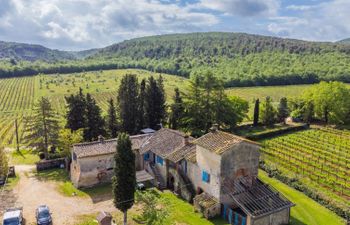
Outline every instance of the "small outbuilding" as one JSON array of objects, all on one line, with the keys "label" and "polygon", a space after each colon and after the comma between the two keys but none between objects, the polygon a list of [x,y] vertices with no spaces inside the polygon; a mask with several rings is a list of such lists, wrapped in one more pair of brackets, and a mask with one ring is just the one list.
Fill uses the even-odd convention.
[{"label": "small outbuilding", "polygon": [[99,225],[112,225],[112,219],[113,219],[111,214],[107,212],[103,211],[101,212],[100,212],[96,219],[97,219]]}]

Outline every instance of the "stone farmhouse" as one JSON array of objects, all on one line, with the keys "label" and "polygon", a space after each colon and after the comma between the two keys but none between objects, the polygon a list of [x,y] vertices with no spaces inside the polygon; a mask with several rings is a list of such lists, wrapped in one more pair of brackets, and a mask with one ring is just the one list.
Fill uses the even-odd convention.
[{"label": "stone farmhouse", "polygon": [[[131,136],[132,146],[136,156],[137,182],[151,182],[160,189],[169,189],[188,201],[193,203],[195,208],[208,218],[220,215],[231,224],[238,225],[277,225],[288,224],[290,219],[290,208],[294,205],[274,189],[258,179],[259,144],[235,135],[218,130],[217,127],[213,127],[209,133],[197,139],[191,137],[179,131],[163,128],[153,133]],[[109,181],[112,175],[113,157],[117,143],[116,139],[105,140],[100,137],[99,141],[74,145],[72,151],[71,178],[76,187],[86,187]]]}]

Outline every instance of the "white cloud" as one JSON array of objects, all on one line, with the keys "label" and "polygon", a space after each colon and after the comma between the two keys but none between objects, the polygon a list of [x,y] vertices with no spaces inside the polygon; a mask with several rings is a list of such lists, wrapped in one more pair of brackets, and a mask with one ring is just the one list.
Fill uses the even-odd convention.
[{"label": "white cloud", "polygon": [[247,16],[272,16],[276,15],[280,7],[280,0],[201,0],[199,5],[206,8],[219,11],[226,13],[230,15]]},{"label": "white cloud", "polygon": [[271,18],[272,22],[268,26],[268,30],[273,33],[282,36],[302,39],[307,40],[332,41],[336,41],[350,36],[350,15],[349,11],[350,5],[350,1],[346,0],[335,0],[333,1],[320,3],[309,8],[304,8],[297,17],[291,17]]},{"label": "white cloud", "polygon": [[[219,23],[219,20],[213,14],[193,11],[189,8],[181,6],[176,2],[165,2],[158,0],[101,0],[97,1],[81,0],[10,0],[6,10],[0,11],[0,39],[24,42],[34,42],[43,44],[51,47],[68,49],[72,46],[79,48],[101,47],[128,38],[165,33],[199,31]],[[12,10],[11,14],[6,12]]]}]

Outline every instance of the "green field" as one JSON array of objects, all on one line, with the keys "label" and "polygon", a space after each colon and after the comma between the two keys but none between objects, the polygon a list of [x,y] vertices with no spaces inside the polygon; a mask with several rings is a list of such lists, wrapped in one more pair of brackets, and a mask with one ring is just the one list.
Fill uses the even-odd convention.
[{"label": "green field", "polygon": [[[0,79],[0,142],[6,146],[13,146],[15,139],[14,122],[17,118],[18,122],[20,139],[23,139],[24,134],[22,131],[24,130],[26,119],[31,114],[33,106],[37,99],[44,96],[49,98],[55,111],[60,114],[62,118],[65,113],[65,96],[78,92],[80,86],[85,93],[91,93],[104,113],[108,107],[108,100],[111,98],[116,99],[119,83],[123,75],[128,74],[138,74],[139,80],[146,78],[153,74],[157,77],[160,74],[155,74],[147,71],[139,70],[109,70],[107,71],[101,71],[80,73],[61,75],[41,75],[29,77],[25,77],[4,79]],[[175,86],[183,89],[190,83],[184,78],[163,74],[166,95],[169,101],[173,95]]]},{"label": "green field", "polygon": [[291,225],[343,225],[344,221],[339,217],[333,213],[329,210],[319,204],[306,196],[302,193],[280,182],[275,179],[269,178],[266,173],[260,170],[259,173],[259,178],[266,183],[274,187],[275,188],[296,205],[296,206],[292,208],[291,213]]},{"label": "green field", "polygon": [[345,209],[350,207],[350,153],[350,131],[346,130],[341,130],[330,128],[314,128],[280,136],[262,141],[262,159],[272,168],[278,168],[284,175],[297,180],[331,201]]},{"label": "green field", "polygon": [[[139,80],[146,78],[152,75],[158,76],[159,75],[145,70],[125,69],[127,70],[112,70],[85,72],[81,73],[65,74],[40,75],[29,77],[21,77],[4,79],[0,79],[0,143],[6,146],[13,146],[15,136],[14,133],[14,122],[16,118],[18,121],[20,140],[24,137],[23,129],[26,125],[26,118],[31,114],[34,103],[42,96],[48,97],[51,101],[55,110],[63,117],[65,113],[65,99],[64,97],[77,92],[81,86],[85,93],[91,93],[104,112],[107,110],[109,98],[116,99],[117,89],[122,76],[126,74],[138,74]],[[255,87],[239,88],[233,88],[227,89],[227,94],[241,97],[249,101],[251,107],[248,120],[251,116],[253,100],[257,98],[263,99],[267,96],[271,96],[275,104],[283,97],[296,97],[311,85],[291,85],[289,86]],[[188,79],[177,76],[162,74],[164,80],[165,90],[168,102],[172,100],[175,87],[179,87],[184,93],[189,85]]]}]

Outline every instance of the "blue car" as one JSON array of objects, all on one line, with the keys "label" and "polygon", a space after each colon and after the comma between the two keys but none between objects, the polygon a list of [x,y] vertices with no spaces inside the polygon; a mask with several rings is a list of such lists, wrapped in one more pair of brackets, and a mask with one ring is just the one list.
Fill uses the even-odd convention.
[{"label": "blue car", "polygon": [[36,216],[37,224],[40,225],[52,225],[52,219],[50,211],[47,205],[42,205],[38,207],[36,211]]}]

